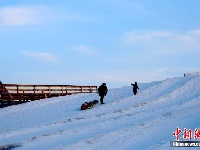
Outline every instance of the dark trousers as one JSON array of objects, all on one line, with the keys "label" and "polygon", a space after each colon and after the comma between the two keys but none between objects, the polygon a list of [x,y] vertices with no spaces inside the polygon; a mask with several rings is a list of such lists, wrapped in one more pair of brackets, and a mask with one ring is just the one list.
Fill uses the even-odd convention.
[{"label": "dark trousers", "polygon": [[104,95],[100,95],[100,99],[101,105],[103,102]]},{"label": "dark trousers", "polygon": [[137,90],[135,90],[133,92],[135,96],[137,94]]}]

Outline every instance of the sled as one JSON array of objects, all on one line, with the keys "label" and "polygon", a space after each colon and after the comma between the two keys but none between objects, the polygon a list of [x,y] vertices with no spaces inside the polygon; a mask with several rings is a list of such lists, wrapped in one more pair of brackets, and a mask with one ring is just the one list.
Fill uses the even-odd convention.
[{"label": "sled", "polygon": [[97,104],[98,104],[99,101],[98,100],[94,100],[92,101],[83,103],[81,106],[81,110],[91,109],[91,108]]}]

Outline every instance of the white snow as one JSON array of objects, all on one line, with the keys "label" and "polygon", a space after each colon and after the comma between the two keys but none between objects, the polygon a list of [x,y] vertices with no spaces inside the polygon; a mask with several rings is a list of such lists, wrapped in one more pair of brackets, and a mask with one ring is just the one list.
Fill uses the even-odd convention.
[{"label": "white snow", "polygon": [[[182,130],[185,128],[193,130],[200,127],[200,76],[191,76],[187,77],[179,77],[148,83],[138,84],[139,88],[137,96],[132,94],[132,86],[123,87],[109,90],[107,95],[104,100],[105,105],[97,105],[91,109],[83,111],[80,110],[80,105],[86,101],[99,99],[98,93],[88,94],[80,94],[54,98],[31,102],[15,106],[12,106],[0,109],[0,147],[9,144],[20,144],[21,146],[15,149],[26,150],[44,150],[49,149],[56,150],[60,149],[69,150],[87,150],[94,149],[111,150],[156,149],[177,149],[170,146],[170,141],[175,141],[175,138],[172,134],[178,126]],[[188,149],[186,148],[177,148],[180,149]]]}]

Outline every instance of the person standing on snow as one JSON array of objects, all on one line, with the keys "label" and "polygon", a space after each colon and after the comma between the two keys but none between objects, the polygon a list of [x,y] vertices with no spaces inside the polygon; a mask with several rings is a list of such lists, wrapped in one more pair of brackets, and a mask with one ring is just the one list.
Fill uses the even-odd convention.
[{"label": "person standing on snow", "polygon": [[132,84],[131,82],[131,84],[133,87],[133,92],[135,96],[137,92],[137,88],[138,90],[139,88],[137,84],[137,82],[134,83],[136,84]]},{"label": "person standing on snow", "polygon": [[[0,86],[0,95],[3,91],[3,86]],[[0,85],[2,85],[2,82],[0,80]]]},{"label": "person standing on snow", "polygon": [[108,90],[106,84],[107,83],[103,83],[101,84],[103,85],[99,86],[98,91],[99,97],[100,95],[100,100],[101,104],[105,104],[103,101],[104,96],[106,96]]}]

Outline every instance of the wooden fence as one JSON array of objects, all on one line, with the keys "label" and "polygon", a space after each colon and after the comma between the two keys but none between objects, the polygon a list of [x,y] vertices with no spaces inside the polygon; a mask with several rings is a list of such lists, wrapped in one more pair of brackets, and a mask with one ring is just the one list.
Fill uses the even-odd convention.
[{"label": "wooden fence", "polygon": [[65,85],[32,85],[14,84],[0,84],[0,104],[3,105],[6,103],[10,103],[15,104],[24,102],[29,101],[37,100],[54,97],[60,96],[64,96],[73,94],[82,93],[96,93],[97,91],[97,86],[85,86]]}]

